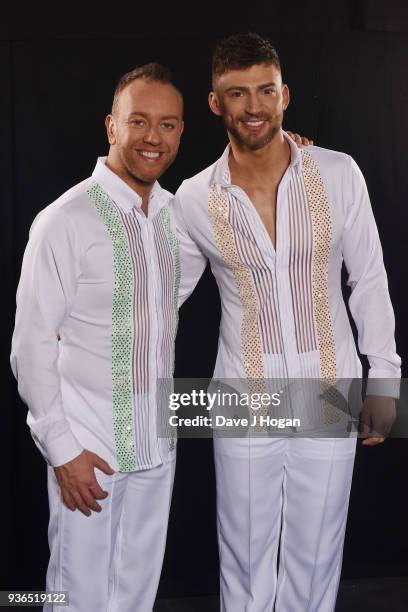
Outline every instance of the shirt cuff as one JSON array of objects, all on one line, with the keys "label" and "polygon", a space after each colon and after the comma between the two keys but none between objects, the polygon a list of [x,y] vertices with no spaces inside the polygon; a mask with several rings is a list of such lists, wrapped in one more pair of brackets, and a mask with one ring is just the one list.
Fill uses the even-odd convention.
[{"label": "shirt cuff", "polygon": [[392,376],[390,372],[385,370],[379,370],[369,370],[368,377],[366,395],[374,395],[399,399],[400,395],[400,385],[401,381],[400,377]]},{"label": "shirt cuff", "polygon": [[44,442],[39,440],[36,435],[32,432],[32,436],[36,445],[42,454],[46,462],[52,467],[57,467],[63,465],[77,457],[84,449],[70,430],[66,430],[51,441]]}]

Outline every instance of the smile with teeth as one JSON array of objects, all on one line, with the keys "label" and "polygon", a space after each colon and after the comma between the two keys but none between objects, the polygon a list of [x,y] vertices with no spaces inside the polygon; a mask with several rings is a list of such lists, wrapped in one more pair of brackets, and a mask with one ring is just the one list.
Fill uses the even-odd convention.
[{"label": "smile with teeth", "polygon": [[142,150],[138,150],[137,152],[141,157],[147,161],[152,162],[156,161],[162,157],[163,153],[163,152],[154,151]]},{"label": "smile with teeth", "polygon": [[252,129],[256,129],[259,128],[264,125],[265,121],[263,120],[249,120],[247,121],[243,121],[244,125]]}]

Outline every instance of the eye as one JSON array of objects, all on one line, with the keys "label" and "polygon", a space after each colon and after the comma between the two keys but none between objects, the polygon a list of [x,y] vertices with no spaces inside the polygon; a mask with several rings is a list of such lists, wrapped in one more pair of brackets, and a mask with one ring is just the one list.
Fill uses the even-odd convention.
[{"label": "eye", "polygon": [[275,94],[276,91],[275,88],[267,88],[262,91],[267,95],[271,95]]},{"label": "eye", "polygon": [[136,127],[142,127],[145,125],[145,121],[142,119],[131,119],[129,122],[129,124],[133,125]]},{"label": "eye", "polygon": [[241,97],[243,94],[243,92],[239,90],[234,90],[236,91],[232,91],[231,94],[232,97]]},{"label": "eye", "polygon": [[168,122],[165,122],[162,124],[165,129],[168,130],[172,130],[176,127],[175,126],[173,123]]}]

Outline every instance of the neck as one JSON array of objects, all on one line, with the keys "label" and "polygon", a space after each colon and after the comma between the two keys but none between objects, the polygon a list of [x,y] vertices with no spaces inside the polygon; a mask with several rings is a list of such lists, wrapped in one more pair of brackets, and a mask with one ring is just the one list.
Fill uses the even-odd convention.
[{"label": "neck", "polygon": [[131,174],[128,171],[113,155],[110,151],[106,161],[106,166],[117,175],[136,193],[141,197],[144,205],[147,206],[148,199],[153,187],[154,183],[145,183],[138,180]]},{"label": "neck", "polygon": [[270,142],[265,146],[257,150],[252,150],[242,146],[234,137],[229,134],[230,146],[230,155],[229,159],[230,167],[232,173],[237,172],[242,175],[261,178],[266,175],[269,177],[281,174],[286,169],[290,162],[291,156],[290,147],[283,134],[282,130],[279,130]]}]

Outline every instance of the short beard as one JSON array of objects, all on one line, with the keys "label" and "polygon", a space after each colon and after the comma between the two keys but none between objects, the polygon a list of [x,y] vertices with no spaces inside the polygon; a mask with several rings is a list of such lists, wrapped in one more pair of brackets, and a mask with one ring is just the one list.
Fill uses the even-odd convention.
[{"label": "short beard", "polygon": [[243,136],[235,126],[229,125],[224,118],[224,123],[227,130],[241,146],[249,150],[254,151],[261,149],[271,142],[280,130],[282,125],[276,126],[271,126],[267,133],[261,140],[255,141],[251,141]]},{"label": "short beard", "polygon": [[136,174],[131,167],[129,167],[126,163],[125,168],[127,173],[132,180],[139,184],[149,186],[147,185],[151,185],[158,179],[153,179],[141,176],[140,174]]},{"label": "short beard", "polygon": [[153,180],[149,178],[141,176],[141,175],[136,173],[136,170],[131,162],[128,158],[125,151],[124,153],[122,149],[119,149],[118,153],[123,167],[126,171],[127,175],[134,181],[143,185],[153,184]]},{"label": "short beard", "polygon": [[[222,118],[226,129],[242,147],[252,151],[255,151],[261,149],[271,142],[281,129],[283,122],[284,112],[282,112],[276,125],[271,125],[266,135],[261,140],[253,141],[248,139],[240,133],[237,127],[232,123],[228,122],[224,104],[220,104],[220,108],[222,113]],[[268,121],[270,117],[265,116],[261,118]]]},{"label": "short beard", "polygon": [[122,164],[125,168],[129,176],[136,182],[145,185],[152,185],[168,168],[173,162],[176,156],[176,154],[168,161],[167,165],[161,168],[159,174],[153,178],[135,173],[138,171],[133,166],[132,160],[128,160],[128,157],[125,152],[120,148],[118,152],[121,159]]}]

